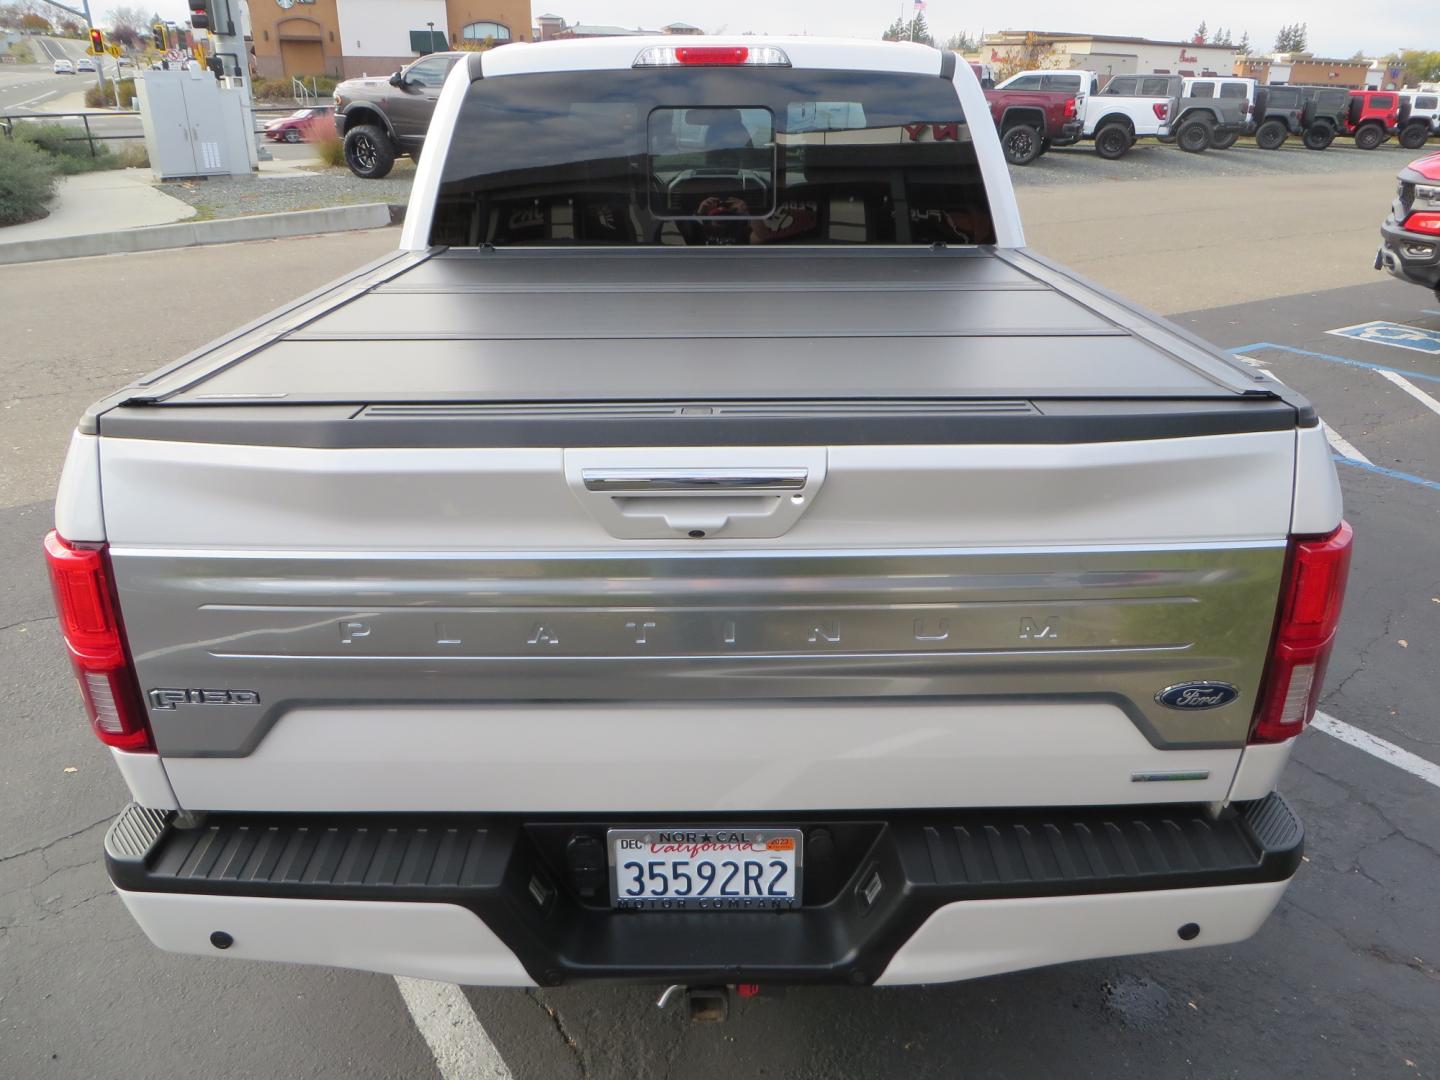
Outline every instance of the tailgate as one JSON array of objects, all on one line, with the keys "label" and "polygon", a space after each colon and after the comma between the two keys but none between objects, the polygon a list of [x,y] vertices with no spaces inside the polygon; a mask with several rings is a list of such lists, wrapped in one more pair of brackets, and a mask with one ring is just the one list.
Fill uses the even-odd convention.
[{"label": "tailgate", "polygon": [[[297,810],[616,811],[1105,804],[1224,799],[1246,735],[1274,614],[1290,511],[1295,431],[1274,430],[1192,437],[1042,444],[799,444],[716,447],[381,447],[333,449],[101,438],[106,523],[123,615],[157,743],[182,806],[197,809]],[[1156,700],[1164,689],[1185,682],[1225,682],[1237,697],[1213,708],[1181,711]]]}]

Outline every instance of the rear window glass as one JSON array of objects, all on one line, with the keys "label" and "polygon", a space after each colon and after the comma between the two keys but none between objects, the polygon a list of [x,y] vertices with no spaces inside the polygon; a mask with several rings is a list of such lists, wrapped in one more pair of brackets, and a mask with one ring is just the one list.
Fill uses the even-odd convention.
[{"label": "rear window glass", "polygon": [[1006,84],[1005,89],[1014,90],[1040,90],[1042,86],[1042,75],[1025,75],[1017,77]]},{"label": "rear window glass", "polygon": [[1137,92],[1138,80],[1133,78],[1118,77],[1112,79],[1106,86],[1103,93],[1107,95],[1132,95]]},{"label": "rear window glass", "polygon": [[1440,99],[1435,96],[1418,96],[1414,99],[1413,108],[1427,110],[1432,110],[1437,108],[1437,103],[1440,103]]},{"label": "rear window glass", "polygon": [[1209,82],[1197,82],[1192,84],[1188,96],[1195,98],[1210,98],[1214,96],[1214,84]]},{"label": "rear window glass", "polygon": [[934,76],[753,67],[542,73],[483,78],[470,85],[443,168],[430,242],[450,246],[506,245],[965,244],[994,242],[993,226],[969,130],[952,83]]},{"label": "rear window glass", "polygon": [[1247,88],[1245,84],[1239,83],[1226,83],[1221,85],[1220,90],[1220,98],[1247,98]]},{"label": "rear window glass", "polygon": [[1078,92],[1081,87],[1081,77],[1077,75],[1044,75],[1042,83],[1042,89],[1049,90],[1071,92]]},{"label": "rear window glass", "polygon": [[1140,94],[1143,96],[1169,96],[1171,84],[1169,78],[1148,78],[1141,81]]},{"label": "rear window glass", "polygon": [[1394,98],[1388,95],[1374,95],[1371,100],[1371,107],[1378,109],[1388,109],[1394,106]]}]

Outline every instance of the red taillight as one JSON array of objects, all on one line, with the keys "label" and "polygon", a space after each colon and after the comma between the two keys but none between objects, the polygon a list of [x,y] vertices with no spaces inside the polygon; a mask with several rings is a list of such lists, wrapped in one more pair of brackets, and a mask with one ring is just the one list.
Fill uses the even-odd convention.
[{"label": "red taillight", "polygon": [[675,56],[678,63],[684,65],[740,65],[746,63],[749,53],[748,47],[726,47],[707,46],[703,47],[676,47]]},{"label": "red taillight", "polygon": [[1351,527],[1344,521],[1333,533],[1321,538],[1292,538],[1271,652],[1264,676],[1250,743],[1270,743],[1284,741],[1299,733],[1314,715],[1340,616],[1349,569],[1353,537]]},{"label": "red taillight", "polygon": [[111,584],[104,545],[76,546],[52,531],[45,537],[44,545],[61,631],[96,736],[108,745],[127,751],[148,751],[153,749],[148,723],[129,658]]},{"label": "red taillight", "polygon": [[1402,225],[1404,229],[1429,235],[1440,236],[1440,212],[1428,211],[1418,211],[1410,214]]},{"label": "red taillight", "polygon": [[1072,120],[1076,118],[1078,114],[1077,101],[1072,97],[1066,101],[1064,108],[1063,116],[1065,120]]},{"label": "red taillight", "polygon": [[1157,118],[1162,121],[1166,119],[1169,111],[1169,102],[1162,103],[1153,103],[1152,108]]}]

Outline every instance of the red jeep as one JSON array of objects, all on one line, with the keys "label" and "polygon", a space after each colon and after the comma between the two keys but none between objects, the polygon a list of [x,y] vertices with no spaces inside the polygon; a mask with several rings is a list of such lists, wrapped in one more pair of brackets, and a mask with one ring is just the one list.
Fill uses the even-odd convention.
[{"label": "red jeep", "polygon": [[1353,134],[1355,144],[1359,149],[1374,150],[1399,128],[1401,107],[1399,94],[1390,91],[1350,90],[1349,112],[1345,115],[1345,133]]}]

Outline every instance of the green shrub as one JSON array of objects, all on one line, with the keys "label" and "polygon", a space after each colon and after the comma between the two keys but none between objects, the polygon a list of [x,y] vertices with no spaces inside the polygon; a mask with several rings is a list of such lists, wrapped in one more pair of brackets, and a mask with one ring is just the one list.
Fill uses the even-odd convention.
[{"label": "green shrub", "polygon": [[56,169],[51,157],[26,140],[0,137],[0,225],[16,224],[45,216],[47,204],[54,194],[56,181]]},{"label": "green shrub", "polygon": [[92,156],[89,142],[83,138],[84,128],[78,125],[17,123],[14,128],[14,137],[35,146],[50,157],[55,168],[64,175],[110,169],[119,167],[114,156],[104,143],[97,142]]},{"label": "green shrub", "polygon": [[[252,80],[252,98],[256,101],[289,102],[298,100],[294,97],[294,87],[289,77],[268,79],[260,78]],[[314,76],[313,81],[314,89],[321,99],[328,99],[332,94],[339,80],[332,76]],[[307,87],[312,86],[312,79],[308,76],[304,80]]]},{"label": "green shrub", "polygon": [[10,44],[9,51],[15,62],[19,64],[36,64],[35,56],[30,43],[18,39]]},{"label": "green shrub", "polygon": [[[99,86],[92,85],[85,91],[84,100],[87,108],[101,108],[114,107],[115,99],[113,85],[107,78],[103,91]],[[137,96],[134,77],[119,80],[119,97],[122,108],[128,108],[129,102]]]}]

